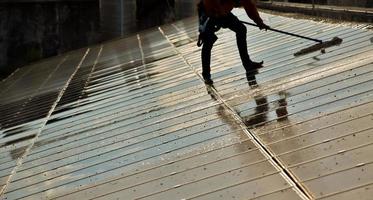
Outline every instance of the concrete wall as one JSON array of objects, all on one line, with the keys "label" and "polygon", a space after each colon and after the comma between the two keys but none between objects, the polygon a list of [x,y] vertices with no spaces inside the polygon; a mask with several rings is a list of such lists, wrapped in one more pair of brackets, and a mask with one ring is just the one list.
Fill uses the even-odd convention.
[{"label": "concrete wall", "polygon": [[109,0],[100,0],[101,23],[102,29],[106,36],[124,36],[132,33],[141,30],[158,25],[170,22],[175,20],[194,15],[196,14],[196,5],[199,0]]},{"label": "concrete wall", "polygon": [[136,27],[136,1],[132,0],[100,0],[100,22],[102,31],[107,37],[116,36],[122,36],[131,33]]},{"label": "concrete wall", "polygon": [[[357,7],[373,7],[373,0],[314,0],[314,1],[316,4],[327,5],[346,6]],[[285,2],[302,3],[312,3],[312,1],[310,0],[273,0],[274,3],[275,2]],[[273,1],[272,0],[268,0],[271,1]]]},{"label": "concrete wall", "polygon": [[339,6],[319,5],[314,8],[311,4],[307,4],[282,2],[258,2],[257,7],[264,9],[290,13],[298,13],[306,15],[315,16],[323,18],[328,18],[337,20],[352,21],[356,22],[373,23],[373,13],[372,9],[366,8],[353,7],[343,6]]},{"label": "concrete wall", "polygon": [[0,0],[0,79],[5,77],[16,68],[20,67],[34,61],[56,55],[71,50],[79,48],[105,40],[128,35],[146,28],[162,24],[196,14],[196,5],[199,0]]},{"label": "concrete wall", "polygon": [[327,3],[330,5],[348,6],[365,7],[373,7],[373,1],[371,0],[327,0]]},{"label": "concrete wall", "polygon": [[15,68],[19,67],[42,58],[53,56],[66,51],[83,47],[95,43],[100,40],[99,25],[99,6],[98,1],[83,1],[55,2],[0,3],[0,77],[3,77]]}]

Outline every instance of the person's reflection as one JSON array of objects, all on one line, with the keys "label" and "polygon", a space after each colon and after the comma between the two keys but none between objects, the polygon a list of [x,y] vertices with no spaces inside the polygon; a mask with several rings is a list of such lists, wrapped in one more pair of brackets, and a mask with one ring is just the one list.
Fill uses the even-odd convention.
[{"label": "person's reflection", "polygon": [[[263,95],[259,89],[258,89],[255,96],[254,95],[254,100],[256,105],[254,109],[254,113],[250,115],[246,116],[240,115],[244,122],[249,128],[261,126],[265,125],[268,122],[274,120],[281,122],[288,119],[287,102],[286,98],[289,94],[284,91],[278,92],[278,96],[275,101],[269,102],[267,96]],[[258,88],[258,84],[256,78],[257,71],[253,71],[255,72],[245,74],[249,85],[252,89]],[[216,90],[213,85],[206,88],[208,93],[214,101],[219,101],[219,96],[218,98],[213,90]],[[219,105],[219,111],[220,115],[225,121],[230,122],[229,118],[226,114],[222,114],[225,108],[221,105]],[[269,117],[272,112],[275,112],[277,117],[274,119]]]},{"label": "person's reflection", "polygon": [[288,93],[287,93],[284,91],[280,91],[278,94],[280,98],[279,98],[277,107],[276,108],[277,121],[281,121],[288,120],[287,102],[286,98],[287,98]]},{"label": "person's reflection", "polygon": [[264,125],[265,122],[268,121],[268,111],[269,109],[267,97],[259,94],[260,95],[255,96],[254,98],[256,105],[254,114],[245,117],[245,122],[247,126],[251,127],[255,126],[259,126]]},{"label": "person's reflection", "polygon": [[218,101],[217,96],[216,98],[215,94],[213,90],[214,86],[212,85],[208,87],[206,87],[207,92],[214,101]]},{"label": "person's reflection", "polygon": [[[260,90],[258,90],[258,94],[254,97],[254,99],[256,106],[254,109],[254,114],[247,116],[243,117],[245,122],[247,126],[251,127],[262,126],[268,122],[270,113],[271,112],[268,101],[267,96],[264,95],[260,93]],[[287,119],[287,100],[286,102],[287,93],[283,91],[278,92],[279,98],[276,102],[273,102],[275,106],[275,110],[277,117],[277,121],[282,121]],[[258,87],[258,84],[256,78],[257,71],[254,71],[250,73],[245,74],[248,82],[248,85],[253,89]]]},{"label": "person's reflection", "polygon": [[257,81],[256,78],[256,74],[258,74],[258,70],[253,70],[255,71],[251,71],[247,73],[246,72],[246,76],[249,86],[251,87],[249,88],[254,88],[258,87]]},{"label": "person's reflection", "polygon": [[[267,97],[259,93],[258,95],[254,96],[254,100],[256,104],[255,110],[254,114],[247,116],[244,117],[245,123],[247,126],[251,127],[262,124],[267,121],[268,117],[267,115],[267,111],[269,110]],[[245,74],[248,82],[249,87],[253,89],[258,87],[257,81],[256,78],[256,74],[259,72],[256,70]],[[260,91],[261,90],[257,91],[260,92]]]}]

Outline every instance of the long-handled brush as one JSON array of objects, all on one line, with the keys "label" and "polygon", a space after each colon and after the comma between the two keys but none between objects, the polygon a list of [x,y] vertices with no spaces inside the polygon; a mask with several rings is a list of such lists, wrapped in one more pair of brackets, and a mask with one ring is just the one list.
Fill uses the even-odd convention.
[{"label": "long-handled brush", "polygon": [[[343,40],[341,38],[335,37],[332,40],[328,41],[324,41],[317,39],[312,38],[296,34],[280,30],[272,28],[267,29],[269,30],[288,35],[305,39],[317,42],[319,44],[316,44],[307,48],[305,48],[295,53],[294,52],[294,56],[299,56],[303,55],[317,51],[321,50],[321,53],[325,53],[325,48],[327,48],[333,46],[339,45],[341,44]],[[258,25],[249,22],[241,21],[243,23],[249,25],[258,27]]]}]

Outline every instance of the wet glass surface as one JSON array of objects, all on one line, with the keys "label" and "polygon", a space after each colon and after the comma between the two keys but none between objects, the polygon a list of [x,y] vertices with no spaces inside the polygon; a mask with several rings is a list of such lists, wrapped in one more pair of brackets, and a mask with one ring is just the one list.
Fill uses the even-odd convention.
[{"label": "wet glass surface", "polygon": [[[254,187],[250,192],[236,194],[240,197],[260,197],[285,189],[289,190],[286,195],[291,195],[291,186],[280,175],[278,169],[272,165],[258,148],[245,134],[242,129],[216,98],[210,95],[203,84],[178,54],[162,32],[157,29],[91,49],[74,73],[57,104],[51,105],[54,111],[46,120],[40,120],[41,133],[36,132],[37,140],[30,139],[32,150],[26,152],[19,148],[14,148],[13,155],[26,155],[22,160],[22,165],[16,166],[12,159],[4,158],[1,168],[5,176],[16,167],[16,172],[11,181],[13,186],[8,188],[5,196],[12,199],[23,198],[43,198],[60,197],[65,199],[78,198],[112,198],[123,195],[135,197],[159,198],[170,195],[196,197],[204,195],[214,199],[220,190],[236,192],[247,186],[269,183],[273,186],[263,190]],[[22,136],[28,132],[21,127],[4,130],[4,134]],[[74,67],[78,67],[67,58],[65,62]],[[61,76],[73,73],[66,70]],[[62,87],[56,87],[57,93],[61,91]],[[176,195],[179,190],[187,193]],[[195,191],[191,193],[189,187],[193,187]],[[36,109],[41,105],[33,103]],[[40,103],[47,102],[41,98]],[[54,98],[50,96],[51,104]],[[225,179],[225,185],[220,184]]]},{"label": "wet glass surface", "polygon": [[[373,68],[371,55],[373,51],[370,41],[373,32],[353,28],[263,14],[263,18],[274,27],[325,39],[338,35],[345,40],[341,46],[328,48],[326,54],[314,53],[295,58],[292,53],[312,43],[269,32],[260,32],[253,28],[248,28],[249,53],[254,60],[265,60],[264,68],[245,74],[239,58],[232,32],[225,30],[218,31],[219,39],[214,47],[212,69],[213,87],[205,86],[198,75],[200,71],[200,50],[195,46],[197,18],[191,18],[140,33],[133,36],[70,54],[44,65],[58,66],[61,61],[61,70],[41,65],[40,69],[46,69],[35,74],[36,69],[23,69],[11,79],[14,83],[2,83],[0,87],[14,91],[13,96],[1,96],[1,108],[9,114],[1,119],[15,124],[1,127],[0,168],[1,184],[6,184],[10,174],[15,170],[4,196],[10,199],[36,199],[47,198],[70,199],[112,199],[124,197],[134,199],[249,199],[308,199],[304,196],[336,199],[344,194],[350,197],[360,196],[364,199],[373,180],[369,172],[372,164],[372,78]],[[41,79],[22,89],[23,75],[30,74]],[[21,119],[15,110],[24,104],[32,106],[23,108]],[[235,10],[236,14],[242,19],[247,20],[242,10]],[[40,111],[38,117],[33,117],[36,110]],[[42,90],[45,98],[37,92]]]},{"label": "wet glass surface", "polygon": [[[357,166],[372,162],[369,149],[373,141],[371,137],[372,130],[371,95],[371,80],[373,68],[370,54],[373,50],[370,41],[373,32],[363,31],[342,26],[332,26],[318,23],[305,25],[306,22],[299,20],[289,21],[284,18],[276,18],[268,15],[267,21],[274,27],[315,37],[327,39],[337,35],[345,40],[340,46],[328,48],[326,54],[315,53],[294,58],[291,53],[311,43],[301,41],[297,39],[265,32],[255,32],[249,28],[248,37],[249,51],[254,60],[264,60],[265,66],[256,73],[246,77],[238,55],[235,50],[228,53],[227,49],[235,48],[235,42],[230,40],[228,31],[220,31],[222,37],[217,42],[213,50],[212,77],[216,89],[241,118],[244,123],[251,129],[252,133],[258,136],[289,170],[296,176],[303,186],[310,190],[312,196],[330,198],[349,191],[348,188],[357,187],[349,193],[367,197],[361,188],[372,183],[373,179],[366,177],[366,181],[349,183],[349,178],[342,178],[343,174],[353,169]],[[200,68],[199,52],[190,52],[186,50],[192,45],[186,45],[178,47],[181,52],[185,51],[187,59],[199,72]],[[340,186],[333,187],[334,180],[340,182]],[[177,44],[178,38],[175,37],[173,42]],[[324,188],[327,184],[330,189]],[[361,180],[357,174],[356,179]],[[340,174],[340,180],[336,174]],[[167,31],[172,32],[171,28]]]}]

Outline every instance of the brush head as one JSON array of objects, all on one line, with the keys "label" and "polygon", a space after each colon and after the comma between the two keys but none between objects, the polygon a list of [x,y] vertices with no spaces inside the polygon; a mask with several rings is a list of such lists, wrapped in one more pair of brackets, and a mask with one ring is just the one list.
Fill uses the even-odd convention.
[{"label": "brush head", "polygon": [[335,37],[331,40],[326,42],[319,43],[307,48],[301,50],[295,53],[294,56],[299,56],[303,55],[317,51],[321,50],[322,53],[325,53],[325,48],[327,48],[333,46],[339,45],[341,44],[343,40],[341,38]]}]

